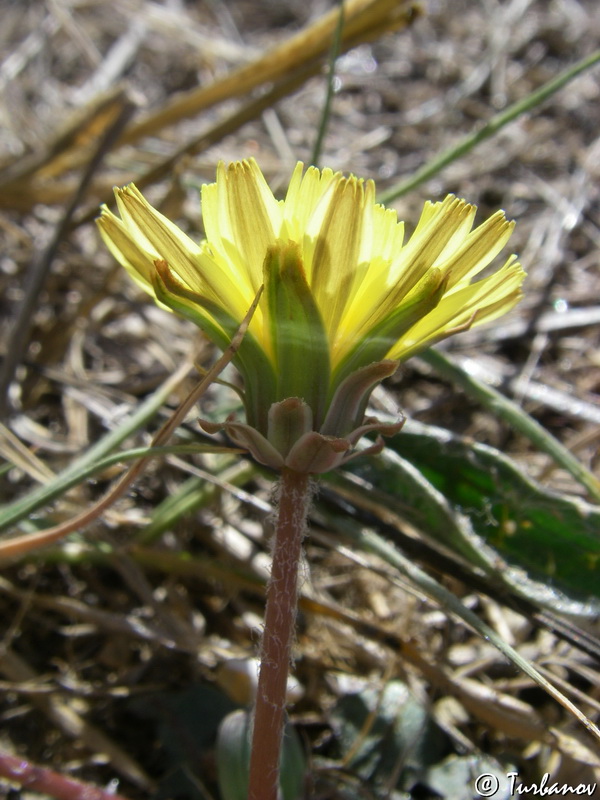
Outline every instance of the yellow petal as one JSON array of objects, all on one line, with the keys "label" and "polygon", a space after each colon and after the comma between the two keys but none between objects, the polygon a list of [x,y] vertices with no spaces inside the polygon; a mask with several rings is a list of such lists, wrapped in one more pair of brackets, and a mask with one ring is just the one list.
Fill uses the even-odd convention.
[{"label": "yellow petal", "polygon": [[309,225],[316,229],[314,235],[318,235],[321,225],[321,221],[331,197],[331,189],[342,177],[340,172],[335,173],[330,169],[319,170],[314,166],[309,167],[303,175],[303,162],[298,162],[291,179],[283,206],[282,216],[282,225],[279,235],[282,240],[289,239],[298,243],[302,243],[305,237],[310,238]]},{"label": "yellow petal", "polygon": [[215,251],[226,254],[230,270],[254,295],[262,283],[262,268],[267,249],[276,241],[281,222],[281,209],[254,160],[233,163],[227,167],[222,163],[218,164],[216,184],[202,186],[202,206],[204,223],[207,240]]},{"label": "yellow petal", "polygon": [[318,304],[323,309],[328,309],[324,319],[326,327],[331,334],[336,330],[347,304],[357,277],[358,259],[363,226],[364,191],[356,179],[343,179],[335,185],[329,205],[322,221],[322,226],[313,251],[310,273],[310,284]]},{"label": "yellow petal", "polygon": [[499,211],[464,238],[462,243],[442,261],[446,254],[442,254],[435,265],[448,274],[449,279],[448,284],[449,289],[459,284],[466,284],[498,255],[507,243],[512,233],[514,226],[514,222],[509,222],[502,211]]},{"label": "yellow petal", "polygon": [[396,257],[390,268],[390,279],[398,293],[407,292],[417,283],[429,268],[434,266],[464,238],[471,226],[475,211],[474,207],[464,201],[449,195],[443,202],[426,204],[423,213],[415,231],[405,246]]},{"label": "yellow petal", "polygon": [[200,253],[200,247],[181,230],[149,204],[133,184],[115,191],[117,203],[123,222],[133,241],[140,247],[166,261],[188,287],[195,291],[200,290],[197,258]]},{"label": "yellow petal", "polygon": [[494,319],[512,308],[522,298],[521,287],[525,274],[520,265],[513,256],[495,273],[475,283],[456,290],[444,296],[436,308],[415,324],[408,333],[400,339],[390,352],[389,357],[405,359],[427,346],[460,330]]},{"label": "yellow petal", "polygon": [[120,219],[116,216],[104,205],[101,209],[101,216],[96,220],[98,228],[106,245],[116,259],[129,273],[136,283],[146,291],[152,294],[152,278],[154,271],[154,260],[158,254],[149,252],[138,245],[131,237],[127,228]]}]

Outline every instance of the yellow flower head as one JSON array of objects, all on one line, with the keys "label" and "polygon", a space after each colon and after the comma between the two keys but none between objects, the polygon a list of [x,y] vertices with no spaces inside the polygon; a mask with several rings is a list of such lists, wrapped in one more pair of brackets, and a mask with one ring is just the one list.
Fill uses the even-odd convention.
[{"label": "yellow flower head", "polygon": [[[472,281],[505,247],[514,225],[499,211],[473,230],[475,207],[451,195],[441,202],[427,202],[413,235],[404,243],[404,227],[392,210],[376,204],[374,182],[297,164],[284,200],[276,201],[254,159],[218,166],[216,183],[202,186],[202,211],[206,238],[199,245],[154,209],[133,185],[115,191],[120,218],[104,207],[97,224],[109,248],[134,279],[161,304],[192,319],[219,345],[225,348],[262,284],[265,289],[235,362],[243,375],[248,422],[264,433],[270,406],[288,398],[301,398],[312,409],[314,430],[322,430],[341,385],[352,386],[352,375],[373,365],[399,361],[457,331],[495,318],[512,308],[520,298],[524,272],[513,255],[500,268],[483,279]],[[382,376],[368,371],[362,373],[373,377],[369,392]]]}]

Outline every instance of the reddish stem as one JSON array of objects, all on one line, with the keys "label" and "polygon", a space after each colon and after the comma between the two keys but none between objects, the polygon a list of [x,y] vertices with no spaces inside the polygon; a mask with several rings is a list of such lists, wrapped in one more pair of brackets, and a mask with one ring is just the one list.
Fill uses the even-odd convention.
[{"label": "reddish stem", "polygon": [[23,789],[39,791],[58,800],[127,800],[121,796],[91,785],[62,775],[47,768],[34,765],[23,758],[0,752],[0,775],[10,781],[20,785]]},{"label": "reddish stem", "polygon": [[278,793],[280,757],[284,720],[287,682],[297,609],[298,573],[310,494],[310,476],[283,468],[280,484],[279,510],[272,557],[271,579],[268,587],[260,670],[255,710],[250,768],[248,800],[277,800]]}]

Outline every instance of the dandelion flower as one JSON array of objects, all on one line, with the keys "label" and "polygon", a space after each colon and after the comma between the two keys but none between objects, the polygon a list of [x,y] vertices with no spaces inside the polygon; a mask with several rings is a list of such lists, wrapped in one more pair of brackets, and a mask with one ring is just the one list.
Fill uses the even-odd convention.
[{"label": "dandelion flower", "polygon": [[[442,202],[427,202],[413,234],[405,242],[404,227],[394,211],[376,203],[374,182],[297,163],[284,200],[276,200],[254,159],[218,166],[216,182],[202,187],[202,213],[206,238],[198,244],[151,206],[133,184],[115,191],[119,217],[104,207],[97,223],[108,248],[136,281],[161,304],[192,320],[218,345],[225,349],[262,285],[265,289],[234,362],[243,376],[247,424],[267,436],[271,405],[297,397],[310,409],[312,430],[331,435],[345,435],[349,426],[359,424],[373,386],[410,355],[454,333],[494,319],[511,309],[519,301],[524,273],[515,255],[486,277],[476,278],[506,246],[514,225],[500,210],[474,228],[475,207],[449,194]],[[351,419],[339,421],[351,393]]]}]

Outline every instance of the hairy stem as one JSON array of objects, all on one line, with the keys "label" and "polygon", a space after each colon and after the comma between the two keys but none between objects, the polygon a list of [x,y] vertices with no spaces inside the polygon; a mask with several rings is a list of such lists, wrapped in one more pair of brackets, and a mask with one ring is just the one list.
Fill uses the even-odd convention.
[{"label": "hairy stem", "polygon": [[277,800],[278,793],[280,757],[285,711],[286,689],[297,609],[298,577],[301,549],[310,497],[310,476],[284,468],[281,475],[279,509],[273,549],[271,579],[268,587],[260,671],[255,711],[250,768],[248,800]]}]

